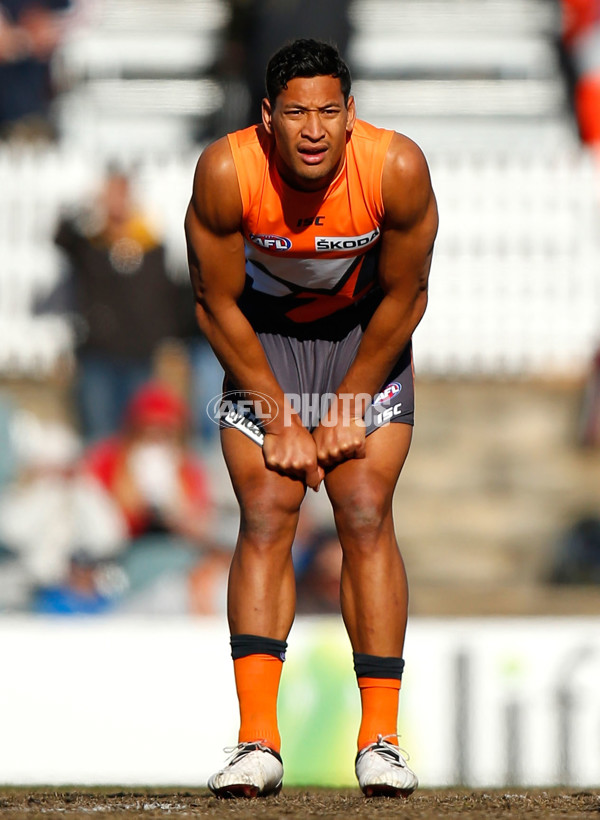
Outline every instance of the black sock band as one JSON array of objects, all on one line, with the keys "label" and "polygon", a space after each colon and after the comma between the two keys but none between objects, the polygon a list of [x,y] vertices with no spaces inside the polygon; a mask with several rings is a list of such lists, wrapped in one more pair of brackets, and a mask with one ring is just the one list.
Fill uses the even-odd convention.
[{"label": "black sock band", "polygon": [[354,652],[353,656],[355,673],[357,677],[385,678],[401,680],[405,663],[402,658],[390,657],[384,657],[361,653]]},{"label": "black sock band", "polygon": [[287,642],[272,638],[245,634],[232,635],[230,639],[232,660],[236,660],[250,655],[259,654],[265,654],[270,655],[284,661],[287,647]]}]

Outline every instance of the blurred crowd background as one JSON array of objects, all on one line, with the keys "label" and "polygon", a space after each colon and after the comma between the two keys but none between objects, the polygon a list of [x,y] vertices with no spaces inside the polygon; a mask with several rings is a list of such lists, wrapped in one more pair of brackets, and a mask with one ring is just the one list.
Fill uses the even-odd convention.
[{"label": "blurred crowd background", "polygon": [[[398,537],[413,584],[413,612],[421,614],[600,614],[600,8],[596,0],[74,0],[0,0],[0,613],[55,613],[222,614],[225,610],[226,579],[237,530],[237,510],[207,405],[221,390],[222,372],[195,324],[182,229],[196,158],[207,141],[259,120],[265,63],[280,43],[300,35],[335,41],[351,66],[359,116],[413,137],[427,154],[440,207],[441,227],[433,266],[430,309],[415,337],[417,416],[413,449],[396,495]],[[337,612],[341,553],[323,492],[307,500],[294,546],[299,613]]]}]

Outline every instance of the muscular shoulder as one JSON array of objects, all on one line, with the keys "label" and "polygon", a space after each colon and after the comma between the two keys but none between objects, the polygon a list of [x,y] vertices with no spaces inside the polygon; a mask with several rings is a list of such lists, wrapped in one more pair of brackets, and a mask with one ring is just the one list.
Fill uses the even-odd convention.
[{"label": "muscular shoulder", "polygon": [[193,184],[192,207],[199,221],[216,233],[226,233],[237,230],[240,225],[242,213],[242,204],[234,161],[227,137],[223,137],[212,143],[202,152],[197,164]]},{"label": "muscular shoulder", "polygon": [[395,132],[389,147],[384,165],[382,181],[382,192],[386,223],[393,227],[407,227],[422,220],[435,202],[427,162],[419,146],[406,136]]}]

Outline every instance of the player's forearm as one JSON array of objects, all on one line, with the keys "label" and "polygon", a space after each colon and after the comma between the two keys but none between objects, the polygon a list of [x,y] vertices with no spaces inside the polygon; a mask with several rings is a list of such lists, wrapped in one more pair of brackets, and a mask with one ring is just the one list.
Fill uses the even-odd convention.
[{"label": "player's forearm", "polygon": [[[399,302],[391,296],[384,297],[365,330],[362,340],[353,363],[337,391],[340,396],[344,394],[353,396],[368,395],[372,397],[380,389],[395,363],[410,341],[414,331],[424,314],[427,303],[427,293],[424,289],[406,307],[399,309]],[[364,407],[357,406],[357,414],[362,415]]]},{"label": "player's forearm", "polygon": [[217,310],[209,304],[199,302],[196,309],[197,322],[224,369],[235,389],[249,394],[258,393],[268,396],[270,405],[269,411],[275,418],[270,424],[271,431],[275,432],[284,418],[289,418],[290,413],[289,408],[285,409],[285,396],[271,369],[263,349],[254,330],[235,303]]},{"label": "player's forearm", "polygon": [[238,390],[270,390],[274,392],[280,391],[255,332],[239,309],[234,305],[216,310],[205,304],[199,304],[196,309],[197,322],[228,376]]}]

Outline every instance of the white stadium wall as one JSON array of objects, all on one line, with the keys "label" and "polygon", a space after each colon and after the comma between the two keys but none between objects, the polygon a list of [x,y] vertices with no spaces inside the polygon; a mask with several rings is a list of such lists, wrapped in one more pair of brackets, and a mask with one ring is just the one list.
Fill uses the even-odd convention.
[{"label": "white stadium wall", "polygon": [[[226,629],[221,619],[162,619],[108,618],[67,620],[5,616],[0,622],[0,651],[4,660],[0,686],[0,781],[7,784],[126,784],[203,786],[209,773],[224,759],[223,747],[236,743],[237,713]],[[423,787],[463,784],[474,787],[543,785],[598,786],[600,782],[600,691],[597,684],[600,671],[600,619],[534,619],[413,619],[409,625],[400,719],[401,745],[408,750]],[[299,618],[291,633],[279,704],[287,784],[354,785],[353,762],[359,703],[348,641],[339,618]]]}]

